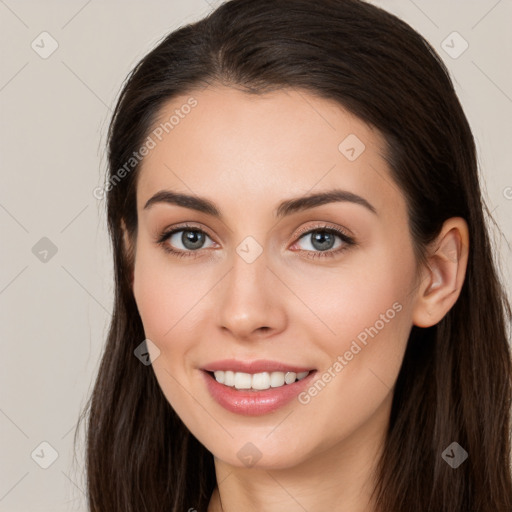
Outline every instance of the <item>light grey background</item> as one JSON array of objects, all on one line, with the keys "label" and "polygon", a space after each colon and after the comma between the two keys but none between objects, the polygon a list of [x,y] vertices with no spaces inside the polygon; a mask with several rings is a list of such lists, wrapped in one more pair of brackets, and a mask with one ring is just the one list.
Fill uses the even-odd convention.
[{"label": "light grey background", "polygon": [[[203,0],[119,1],[110,0],[50,1],[0,0],[1,73],[0,78],[1,156],[0,219],[1,226],[0,295],[2,357],[0,361],[0,511],[85,511],[82,443],[78,447],[78,462],[73,466],[72,441],[78,414],[91,390],[105,338],[112,308],[112,264],[103,203],[93,197],[93,189],[103,183],[106,163],[105,138],[110,115],[122,83],[129,71],[162,37],[180,25],[197,20],[220,3]],[[512,234],[512,123],[511,30],[512,4],[510,0],[447,1],[391,0],[373,2],[400,16],[428,39],[446,62],[476,138],[486,200],[507,239]],[[510,289],[510,248],[496,236],[504,280]],[[37,243],[45,236],[55,245],[58,252],[45,254]],[[39,35],[46,30],[59,46],[47,59],[39,55],[52,49],[50,37]],[[47,442],[59,455],[46,470],[38,464],[51,462],[51,448],[40,443]],[[452,33],[456,30],[469,46],[459,57],[452,57],[463,49],[464,41]]]}]

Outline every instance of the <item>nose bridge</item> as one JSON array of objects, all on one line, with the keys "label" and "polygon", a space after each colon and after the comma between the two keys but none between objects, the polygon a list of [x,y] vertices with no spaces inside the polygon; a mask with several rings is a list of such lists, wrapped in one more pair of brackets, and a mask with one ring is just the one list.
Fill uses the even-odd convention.
[{"label": "nose bridge", "polygon": [[235,337],[245,338],[263,327],[266,331],[282,329],[285,314],[273,287],[275,278],[268,267],[269,262],[268,253],[253,237],[246,237],[235,249],[232,259],[231,269],[226,277],[226,282],[222,289],[218,304],[219,310],[220,326],[229,330]]},{"label": "nose bridge", "polygon": [[236,294],[257,294],[263,291],[263,285],[266,280],[266,275],[269,271],[267,267],[269,263],[269,252],[268,247],[264,247],[265,242],[262,235],[258,237],[260,241],[251,235],[247,235],[234,247],[230,258],[231,270],[228,277],[230,289]]},{"label": "nose bridge", "polygon": [[267,296],[268,290],[265,289],[269,271],[267,267],[268,263],[268,256],[261,246],[256,247],[254,242],[249,242],[243,241],[236,249],[235,254],[233,254],[231,270],[228,276],[228,287],[225,303],[232,302],[231,307],[236,306],[242,310],[250,304],[254,307],[258,308],[267,303]]}]

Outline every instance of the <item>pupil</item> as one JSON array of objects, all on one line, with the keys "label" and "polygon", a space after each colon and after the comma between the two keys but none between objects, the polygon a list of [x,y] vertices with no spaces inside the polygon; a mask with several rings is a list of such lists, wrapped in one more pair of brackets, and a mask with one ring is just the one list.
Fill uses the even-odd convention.
[{"label": "pupil", "polygon": [[333,234],[326,232],[315,232],[317,233],[312,235],[312,244],[316,249],[321,250],[327,250],[332,248],[334,244],[334,238]]},{"label": "pupil", "polygon": [[197,231],[184,231],[182,235],[182,242],[184,246],[188,249],[195,249],[200,248],[204,241],[204,234]]}]

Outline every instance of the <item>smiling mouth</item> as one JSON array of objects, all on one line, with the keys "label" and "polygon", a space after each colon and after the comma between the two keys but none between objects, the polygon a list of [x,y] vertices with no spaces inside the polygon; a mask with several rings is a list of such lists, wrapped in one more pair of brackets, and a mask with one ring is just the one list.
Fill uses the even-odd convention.
[{"label": "smiling mouth", "polygon": [[305,378],[316,370],[305,371],[297,373],[292,371],[284,372],[278,371],[270,372],[250,373],[219,370],[215,371],[207,371],[207,373],[220,384],[241,391],[260,391],[288,386]]}]

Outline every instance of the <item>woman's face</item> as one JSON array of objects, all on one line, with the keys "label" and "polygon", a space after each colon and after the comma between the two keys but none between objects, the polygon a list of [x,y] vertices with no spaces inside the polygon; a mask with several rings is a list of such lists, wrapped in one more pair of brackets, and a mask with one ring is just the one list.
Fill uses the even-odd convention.
[{"label": "woman's face", "polygon": [[138,224],[133,290],[153,358],[153,368],[164,395],[190,431],[219,459],[230,465],[287,468],[330,455],[355,453],[353,447],[381,439],[388,420],[393,387],[399,371],[411,326],[418,277],[403,194],[391,178],[383,153],[385,143],[381,135],[335,103],[304,92],[285,90],[263,95],[250,95],[220,85],[177,98],[166,104],[152,133],[137,185]]}]

